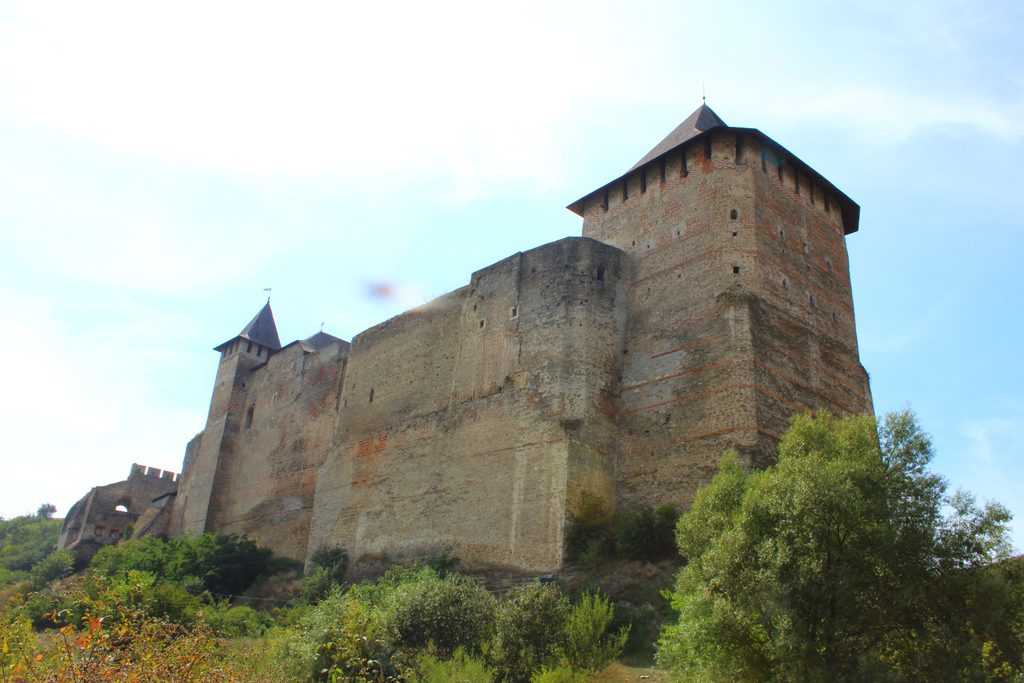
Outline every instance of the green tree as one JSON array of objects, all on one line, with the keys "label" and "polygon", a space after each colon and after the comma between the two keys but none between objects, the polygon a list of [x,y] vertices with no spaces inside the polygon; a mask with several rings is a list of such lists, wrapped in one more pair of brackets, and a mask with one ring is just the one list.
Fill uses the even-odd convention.
[{"label": "green tree", "polygon": [[626,626],[613,633],[612,628],[615,615],[614,605],[609,598],[598,593],[584,592],[568,614],[563,625],[562,642],[563,659],[573,671],[600,671],[620,655],[629,636],[630,627]]},{"label": "green tree", "polygon": [[411,580],[399,586],[389,595],[385,627],[395,635],[396,643],[402,648],[425,649],[429,646],[434,653],[442,658],[451,657],[457,648],[474,655],[479,654],[481,644],[491,635],[495,616],[495,599],[479,582],[464,576],[450,573],[441,578],[433,568],[424,568]]},{"label": "green tree", "polygon": [[528,681],[533,673],[545,666],[555,666],[558,661],[563,628],[571,607],[568,599],[555,584],[532,583],[512,589],[498,607],[495,623],[495,633],[490,654],[494,665],[508,681]]},{"label": "green tree", "polygon": [[1020,663],[1022,617],[1019,582],[997,562],[1007,557],[1007,510],[996,503],[980,507],[962,492],[947,496],[945,481],[928,471],[932,446],[910,412],[888,415],[880,429],[868,415],[836,419],[825,413],[797,416],[780,442],[777,466],[749,474],[732,453],[723,459],[718,473],[680,520],[676,533],[680,551],[689,562],[680,572],[673,600],[680,621],[664,631],[659,646],[659,662],[692,681],[813,681],[994,680],[985,669],[1010,671]]},{"label": "green tree", "polygon": [[48,503],[44,503],[37,509],[36,516],[45,519],[51,519],[53,514],[55,513],[57,509],[55,505]]},{"label": "green tree", "polygon": [[13,580],[24,578],[31,569],[53,551],[59,536],[62,521],[42,518],[34,515],[28,515],[6,520],[0,519],[0,580],[4,575]]}]

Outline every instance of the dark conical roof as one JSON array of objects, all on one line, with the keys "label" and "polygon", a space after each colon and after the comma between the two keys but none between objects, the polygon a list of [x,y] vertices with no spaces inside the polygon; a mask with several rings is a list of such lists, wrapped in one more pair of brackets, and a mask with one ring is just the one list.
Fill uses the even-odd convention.
[{"label": "dark conical roof", "polygon": [[274,351],[280,350],[281,345],[269,299],[262,308],[237,336],[214,349],[220,351],[228,344],[239,338],[254,342]]},{"label": "dark conical roof", "polygon": [[681,145],[703,132],[716,127],[727,127],[726,123],[705,104],[703,104],[688,117],[629,170],[634,170]]}]

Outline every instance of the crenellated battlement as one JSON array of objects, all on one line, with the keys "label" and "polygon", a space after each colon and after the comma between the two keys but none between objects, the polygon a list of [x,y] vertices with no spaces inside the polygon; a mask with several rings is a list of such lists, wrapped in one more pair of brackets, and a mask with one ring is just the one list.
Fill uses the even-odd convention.
[{"label": "crenellated battlement", "polygon": [[135,463],[131,465],[130,477],[146,477],[152,479],[160,479],[172,482],[176,482],[181,478],[179,474],[171,471],[153,467],[149,467]]}]

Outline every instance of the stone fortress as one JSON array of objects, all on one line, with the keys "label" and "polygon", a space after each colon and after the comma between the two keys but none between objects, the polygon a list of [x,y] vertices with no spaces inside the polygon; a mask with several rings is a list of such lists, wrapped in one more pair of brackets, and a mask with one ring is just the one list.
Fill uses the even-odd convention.
[{"label": "stone fortress", "polygon": [[583,505],[672,504],[685,508],[713,474],[724,451],[735,448],[751,467],[768,465],[792,414],[822,407],[839,414],[872,411],[868,377],[859,361],[845,237],[858,229],[859,207],[835,186],[757,129],[729,127],[704,104],[624,174],[567,207],[583,218],[582,234],[519,253],[472,274],[468,285],[362,332],[348,342],[322,332],[282,347],[269,301],[239,334],[215,348],[221,355],[206,426],[187,446],[181,477],[158,477],[161,489],[142,488],[138,465],[115,496],[98,487],[69,512],[61,538],[63,547],[114,539],[108,509],[121,503],[138,533],[243,533],[274,552],[302,560],[324,543],[345,546],[353,560],[404,559],[452,548],[465,565],[534,573],[558,571],[563,565],[566,524]]}]

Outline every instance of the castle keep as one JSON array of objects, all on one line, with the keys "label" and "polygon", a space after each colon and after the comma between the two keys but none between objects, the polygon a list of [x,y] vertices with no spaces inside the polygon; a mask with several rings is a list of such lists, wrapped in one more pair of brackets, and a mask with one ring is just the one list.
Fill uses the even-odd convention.
[{"label": "castle keep", "polygon": [[356,335],[350,343],[324,333],[281,346],[269,302],[238,335],[215,348],[221,355],[206,427],[189,443],[173,503],[152,514],[172,533],[212,531],[244,534],[275,551],[301,560],[322,544],[341,544],[355,560],[378,557],[403,559],[452,547],[465,564],[545,573],[562,567],[565,524],[584,503],[612,508],[630,503],[690,505],[698,487],[709,481],[724,450],[735,448],[752,467],[768,464],[792,413],[823,407],[839,414],[872,411],[867,375],[859,362],[845,237],[858,229],[859,207],[824,178],[757,129],[729,127],[704,104],[629,171],[567,207],[583,218],[582,237],[569,237],[510,257],[472,274],[468,285]]}]

